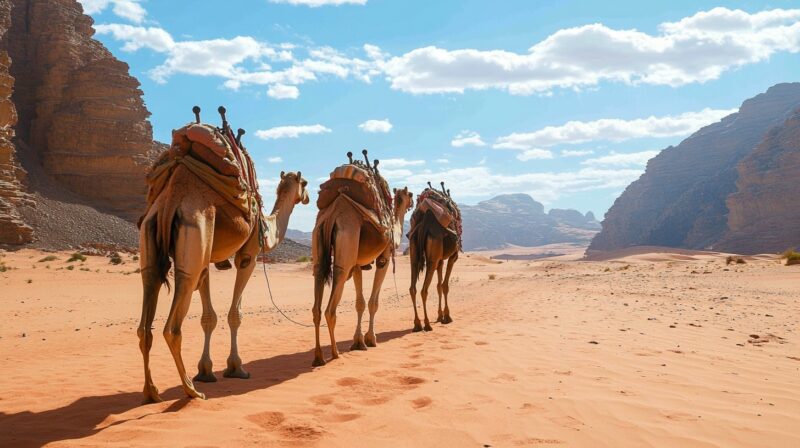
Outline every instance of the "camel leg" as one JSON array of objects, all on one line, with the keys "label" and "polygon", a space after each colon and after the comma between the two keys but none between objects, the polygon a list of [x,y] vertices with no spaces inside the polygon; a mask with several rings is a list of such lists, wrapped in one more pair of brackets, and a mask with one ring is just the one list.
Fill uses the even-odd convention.
[{"label": "camel leg", "polygon": [[314,291],[315,297],[314,304],[312,309],[313,319],[315,327],[315,337],[316,341],[315,356],[312,366],[316,367],[325,365],[324,356],[323,358],[320,340],[321,305],[325,282],[321,276],[315,275],[314,278],[314,284],[315,286]]},{"label": "camel leg", "polygon": [[442,322],[444,324],[448,324],[453,322],[452,318],[451,318],[448,304],[449,284],[450,278],[452,271],[454,265],[458,258],[458,252],[448,260],[448,262],[444,282],[442,287],[444,295],[445,301],[444,315]]},{"label": "camel leg", "polygon": [[414,310],[414,323],[413,332],[421,332],[423,329],[418,315],[416,299],[417,288],[416,287],[419,273],[416,271],[418,268],[414,263],[416,250],[413,245],[410,248],[409,257],[412,261],[411,285],[409,289],[409,293],[411,297]]},{"label": "camel leg", "polygon": [[380,263],[376,262],[377,270],[376,269],[371,295],[368,306],[369,306],[370,319],[368,331],[365,338],[365,342],[368,347],[376,347],[377,345],[376,335],[374,330],[375,316],[379,306],[379,296],[383,282],[389,267],[391,254],[390,249],[387,249],[382,256],[385,261],[382,266],[379,266]]},{"label": "camel leg", "polygon": [[255,230],[253,235],[243,248],[236,254],[235,261],[235,265],[237,270],[232,301],[228,315],[228,319],[231,335],[231,346],[226,368],[223,373],[223,377],[230,378],[249,379],[250,374],[242,368],[242,361],[238,353],[238,330],[241,324],[242,319],[241,306],[242,294],[257,264],[257,255],[259,251],[258,232]]},{"label": "camel leg", "polygon": [[140,237],[142,244],[141,262],[140,266],[143,286],[143,298],[141,319],[137,332],[140,348],[143,358],[145,381],[143,391],[143,404],[162,401],[158,390],[153,382],[149,362],[149,355],[153,342],[152,327],[159,294],[162,284],[158,277],[155,241],[155,228],[156,224],[155,215],[153,218],[143,222]]},{"label": "camel leg", "polygon": [[356,295],[357,324],[352,345],[350,350],[367,350],[362,332],[362,319],[364,311],[366,308],[366,302],[363,295],[362,286],[362,273],[360,267],[356,267],[353,271],[353,279],[355,287]]},{"label": "camel leg", "polygon": [[438,302],[438,309],[437,318],[436,322],[442,322],[443,317],[442,306],[442,298],[443,292],[442,277],[443,261],[441,260],[437,266],[437,292],[439,301]]},{"label": "camel leg", "polygon": [[[430,268],[426,270],[426,271],[422,289],[421,292],[422,302],[424,314],[424,325],[423,329],[426,331],[432,331],[432,327],[431,327],[427,312],[427,301],[429,289],[430,284],[431,284],[434,272],[434,269]],[[427,267],[433,266],[432,260],[428,259]]]},{"label": "camel leg", "polygon": [[202,356],[198,363],[198,372],[192,381],[209,382],[216,382],[217,380],[213,372],[213,364],[210,355],[210,342],[212,334],[217,324],[218,317],[212,305],[210,293],[210,281],[208,269],[200,281],[199,290],[203,311],[201,319],[201,325],[204,332],[204,347]]},{"label": "camel leg", "polygon": [[335,265],[333,268],[333,277],[331,294],[325,312],[325,316],[331,342],[331,358],[336,360],[339,356],[335,338],[336,314],[337,308],[342,296],[344,286],[347,280],[348,274],[353,267],[352,265],[345,268]]}]

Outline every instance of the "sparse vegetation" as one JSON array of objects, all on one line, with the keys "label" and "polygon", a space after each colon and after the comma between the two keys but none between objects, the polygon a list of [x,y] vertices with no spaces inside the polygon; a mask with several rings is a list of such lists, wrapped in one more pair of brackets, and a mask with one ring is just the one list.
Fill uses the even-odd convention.
[{"label": "sparse vegetation", "polygon": [[311,257],[309,256],[304,256],[306,255],[302,256],[301,256],[296,259],[297,262],[309,262],[311,261]]},{"label": "sparse vegetation", "polygon": [[110,262],[110,263],[114,265],[118,265],[123,263],[123,260],[120,254],[116,252],[114,252],[109,256]]},{"label": "sparse vegetation", "polygon": [[39,260],[39,262],[47,262],[54,261],[58,259],[55,255],[48,255]]},{"label": "sparse vegetation", "polygon": [[745,261],[742,257],[736,256],[728,256],[726,259],[726,265],[737,264],[746,264],[746,259]]},{"label": "sparse vegetation", "polygon": [[26,283],[31,284],[33,280],[32,279],[28,279],[27,278]]},{"label": "sparse vegetation", "polygon": [[86,261],[86,256],[82,255],[84,254],[79,253],[75,252],[77,253],[73,253],[67,261],[67,263],[78,261],[82,262]]},{"label": "sparse vegetation", "polygon": [[72,271],[70,270],[74,270],[74,265],[70,265],[66,267],[66,269]]},{"label": "sparse vegetation", "polygon": [[786,265],[788,266],[798,264],[800,264],[800,252],[796,252],[794,248],[790,248],[783,252],[782,257],[784,259],[786,259]]},{"label": "sparse vegetation", "polygon": [[489,280],[494,280],[496,279],[496,275],[494,274],[489,274],[488,277]]},{"label": "sparse vegetation", "polygon": [[6,265],[5,262],[0,262],[0,273],[5,272],[6,272],[11,268]]}]

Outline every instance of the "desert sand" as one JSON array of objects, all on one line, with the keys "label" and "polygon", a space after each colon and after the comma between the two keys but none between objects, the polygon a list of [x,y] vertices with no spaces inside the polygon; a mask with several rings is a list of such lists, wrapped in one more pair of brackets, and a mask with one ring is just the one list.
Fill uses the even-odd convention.
[{"label": "desert sand", "polygon": [[[497,262],[481,254],[464,254],[455,268],[451,293],[452,325],[434,324],[432,333],[413,333],[407,256],[397,258],[397,295],[391,273],[385,282],[377,322],[380,346],[365,352],[348,352],[355,323],[352,286],[347,287],[336,332],[343,355],[322,368],[312,368],[313,330],[287,322],[270,304],[262,271],[257,270],[244,294],[245,319],[239,335],[240,353],[252,377],[248,380],[222,378],[230,338],[226,321],[234,273],[211,271],[212,293],[220,320],[211,345],[218,383],[198,384],[209,400],[185,400],[171,357],[161,335],[171,297],[161,291],[152,356],[153,377],[165,402],[141,407],[142,363],[136,335],[141,303],[140,281],[132,255],[124,255],[125,264],[112,266],[104,256],[67,264],[68,253],[56,253],[57,260],[39,262],[47,253],[25,250],[0,254],[7,271],[0,274],[0,446],[415,446],[499,447],[516,446],[690,446],[695,447],[800,446],[800,349],[797,332],[799,266],[785,267],[773,256],[749,257],[747,263],[727,266],[722,254],[633,252],[605,261],[548,260]],[[293,318],[309,324],[313,281],[308,263],[268,266],[275,301]],[[192,375],[202,349],[199,296],[195,295],[184,329],[183,356]],[[428,311],[435,315],[435,298]]]}]

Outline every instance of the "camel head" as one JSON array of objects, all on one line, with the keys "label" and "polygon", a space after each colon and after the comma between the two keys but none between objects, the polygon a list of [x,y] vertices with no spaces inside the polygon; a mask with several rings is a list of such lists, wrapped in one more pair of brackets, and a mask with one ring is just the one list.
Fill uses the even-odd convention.
[{"label": "camel head", "polygon": [[413,207],[413,193],[409,192],[408,187],[404,187],[403,189],[394,188],[394,200],[395,206],[397,211],[407,212],[409,210]]},{"label": "camel head", "polygon": [[306,188],[308,183],[305,179],[302,178],[301,172],[292,172],[286,173],[282,171],[281,174],[281,179],[277,188],[277,196],[280,197],[286,194],[293,195],[295,204],[301,203],[305,205],[309,203],[309,195]]}]

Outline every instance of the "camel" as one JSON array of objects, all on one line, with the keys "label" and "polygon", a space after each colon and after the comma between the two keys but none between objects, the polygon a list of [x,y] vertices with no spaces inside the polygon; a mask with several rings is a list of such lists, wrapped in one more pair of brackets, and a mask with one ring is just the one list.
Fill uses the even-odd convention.
[{"label": "camel", "polygon": [[152,379],[149,364],[149,353],[153,339],[151,329],[161,286],[165,284],[169,287],[167,276],[170,266],[170,255],[175,260],[174,296],[163,334],[176,364],[184,391],[189,397],[204,399],[205,395],[197,390],[187,374],[181,355],[181,327],[189,307],[193,291],[199,290],[203,309],[201,324],[205,335],[204,348],[194,381],[209,382],[216,381],[209,352],[211,335],[217,323],[217,316],[211,304],[208,264],[223,262],[232,256],[237,270],[233,295],[228,317],[231,334],[231,347],[223,377],[247,379],[250,375],[242,367],[242,361],[238,354],[237,337],[242,317],[240,309],[242,293],[257,263],[257,256],[262,249],[269,252],[283,240],[291,213],[297,204],[309,202],[307,183],[299,172],[281,173],[281,179],[277,188],[277,198],[271,214],[266,218],[267,234],[263,241],[258,219],[248,217],[185,167],[180,164],[141,221],[140,236],[141,271],[143,286],[143,301],[141,321],[137,331],[144,363],[145,380],[143,393],[145,403],[162,401]]},{"label": "camel", "polygon": [[[448,324],[453,322],[448,304],[449,282],[453,267],[459,256],[460,245],[458,235],[441,224],[431,209],[424,210],[424,201],[420,199],[412,216],[411,230],[409,234],[409,254],[411,266],[411,285],[409,290],[414,308],[414,332],[424,331],[432,331],[427,311],[427,301],[429,288],[432,281],[434,270],[437,274],[437,290],[439,299],[437,323]],[[421,293],[424,316],[424,327],[422,326],[418,315],[416,297],[417,291],[416,286],[419,275],[425,269],[425,276]],[[449,198],[449,190],[445,190],[442,183],[442,196]],[[445,259],[447,262],[447,267],[443,280],[442,272]],[[444,309],[442,309],[442,299],[444,295]]]},{"label": "camel", "polygon": [[[316,346],[312,365],[316,367],[325,365],[320,342],[321,304],[326,280],[332,279],[331,292],[325,315],[331,341],[331,358],[338,359],[338,351],[335,338],[336,312],[346,282],[352,275],[356,291],[357,323],[351,350],[363,350],[377,345],[374,327],[380,290],[389,266],[389,261],[402,238],[404,218],[413,203],[413,195],[406,186],[403,190],[394,189],[394,195],[391,230],[389,234],[380,231],[357,210],[357,206],[346,200],[338,200],[329,206],[337,208],[324,215],[321,209],[312,236],[312,255],[314,262],[315,299],[312,311],[315,328]],[[366,303],[362,291],[362,267],[371,264],[374,260],[377,264],[369,304],[370,321],[366,336],[362,335],[361,322]]]}]

